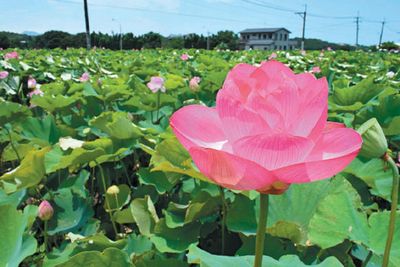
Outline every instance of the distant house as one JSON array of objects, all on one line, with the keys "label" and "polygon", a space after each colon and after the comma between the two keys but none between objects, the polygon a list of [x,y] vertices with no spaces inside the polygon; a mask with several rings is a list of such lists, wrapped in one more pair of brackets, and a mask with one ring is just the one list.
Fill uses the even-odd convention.
[{"label": "distant house", "polygon": [[240,43],[242,48],[246,50],[252,49],[257,50],[288,50],[295,49],[298,43],[289,39],[290,31],[284,28],[254,28],[252,29],[247,29],[240,32]]}]

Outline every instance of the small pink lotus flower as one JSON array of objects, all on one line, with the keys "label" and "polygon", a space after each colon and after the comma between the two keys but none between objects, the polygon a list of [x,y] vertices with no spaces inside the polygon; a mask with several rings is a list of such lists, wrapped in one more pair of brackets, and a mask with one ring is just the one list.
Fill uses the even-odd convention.
[{"label": "small pink lotus flower", "polygon": [[1,71],[0,74],[0,80],[5,79],[8,77],[9,73],[6,71]]},{"label": "small pink lotus flower", "polygon": [[331,47],[327,47],[327,51],[332,51],[332,48]]},{"label": "small pink lotus flower", "polygon": [[320,73],[321,71],[321,70],[319,66],[314,66],[311,71],[311,73]]},{"label": "small pink lotus flower", "polygon": [[317,79],[310,73],[295,74],[291,69],[279,62],[273,61],[264,62],[259,68],[246,64],[239,64],[230,71],[216,98],[216,107],[208,107],[201,105],[188,105],[175,112],[170,119],[170,124],[177,138],[189,153],[200,172],[216,184],[235,190],[256,190],[264,194],[282,194],[292,183],[306,183],[331,177],[341,171],[357,156],[362,144],[362,137],[355,131],[340,123],[328,122],[328,84],[326,78]]},{"label": "small pink lotus flower", "polygon": [[35,79],[31,76],[30,76],[27,82],[27,85],[29,89],[32,89],[36,88],[37,83]]},{"label": "small pink lotus flower", "polygon": [[0,51],[3,51],[3,49],[4,48],[0,47]]},{"label": "small pink lotus flower", "polygon": [[199,87],[199,83],[201,82],[201,78],[196,76],[194,77],[190,80],[189,85],[190,89],[194,91],[198,89]]},{"label": "small pink lotus flower", "polygon": [[182,54],[181,57],[181,59],[184,61],[188,61],[190,57],[189,56],[189,55],[185,53],[186,54]]},{"label": "small pink lotus flower", "polygon": [[276,59],[277,58],[277,54],[274,52],[269,56],[269,60]]},{"label": "small pink lotus flower", "polygon": [[44,94],[43,90],[42,92],[40,88],[37,88],[32,91],[28,93],[28,97],[31,98],[32,98],[33,95],[43,96]]},{"label": "small pink lotus flower", "polygon": [[45,200],[41,202],[38,209],[38,217],[43,221],[47,221],[51,219],[54,213],[54,210],[50,203],[47,201]]},{"label": "small pink lotus flower", "polygon": [[84,83],[85,82],[89,81],[90,77],[90,76],[88,72],[84,72],[80,78],[79,77],[80,82]]},{"label": "small pink lotus flower", "polygon": [[7,53],[4,55],[4,59],[8,60],[9,59],[17,59],[19,58],[19,54],[15,51]]},{"label": "small pink lotus flower", "polygon": [[162,77],[154,76],[150,78],[152,79],[151,80],[148,84],[147,82],[147,87],[154,93],[158,92],[160,90],[161,92],[165,92],[166,90],[166,88],[164,86],[164,82],[165,82],[163,78]]}]

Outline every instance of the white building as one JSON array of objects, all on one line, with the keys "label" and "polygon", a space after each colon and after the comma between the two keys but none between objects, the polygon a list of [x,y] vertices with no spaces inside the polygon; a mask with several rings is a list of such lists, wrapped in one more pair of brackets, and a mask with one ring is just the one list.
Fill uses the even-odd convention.
[{"label": "white building", "polygon": [[247,50],[251,49],[260,50],[288,50],[295,49],[298,42],[289,40],[290,31],[284,28],[254,28],[252,29],[247,29],[240,32],[240,43],[243,49]]}]

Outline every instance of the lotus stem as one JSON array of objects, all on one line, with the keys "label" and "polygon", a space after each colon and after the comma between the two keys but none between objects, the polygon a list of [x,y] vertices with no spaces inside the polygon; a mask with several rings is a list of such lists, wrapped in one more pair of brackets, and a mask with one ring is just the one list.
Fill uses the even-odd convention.
[{"label": "lotus stem", "polygon": [[48,222],[46,219],[44,222],[44,239],[45,251],[48,252],[49,252],[48,245],[48,236],[47,232],[48,228]]},{"label": "lotus stem", "polygon": [[8,128],[5,126],[4,128],[7,132],[9,137],[10,143],[11,146],[16,155],[19,162],[21,162],[21,159],[17,150],[15,146],[14,145],[11,134]]},{"label": "lotus stem", "polygon": [[111,208],[108,201],[106,194],[107,190],[107,187],[105,182],[105,178],[104,171],[101,165],[96,162],[99,168],[102,181],[104,192],[104,196],[107,209],[109,210],[108,213],[109,214],[113,229],[116,237],[118,236],[118,232],[112,215]]},{"label": "lotus stem", "polygon": [[156,118],[156,122],[158,125],[159,115],[160,103],[161,91],[158,91],[157,94],[157,109]]},{"label": "lotus stem", "polygon": [[389,260],[391,247],[393,239],[395,228],[395,224],[398,201],[399,181],[399,171],[397,166],[393,159],[388,155],[387,154],[384,156],[384,160],[388,163],[392,170],[393,174],[392,190],[391,203],[391,207],[389,225],[388,233],[383,259],[382,267],[387,267],[389,264]]},{"label": "lotus stem", "polygon": [[224,255],[225,253],[225,236],[226,224],[227,208],[224,191],[225,190],[221,187],[219,187],[220,191],[221,200],[222,208],[221,217],[222,215],[221,226],[221,232],[222,230],[221,237],[221,254]]},{"label": "lotus stem", "polygon": [[256,240],[255,259],[254,263],[254,267],[261,267],[262,265],[264,246],[265,235],[267,222],[268,209],[269,195],[267,194],[260,194],[260,212],[258,225],[257,229]]}]

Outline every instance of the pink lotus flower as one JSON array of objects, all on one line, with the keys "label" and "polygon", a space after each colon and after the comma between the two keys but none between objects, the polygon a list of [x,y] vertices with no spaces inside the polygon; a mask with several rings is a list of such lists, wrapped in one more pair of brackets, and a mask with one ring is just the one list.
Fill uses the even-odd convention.
[{"label": "pink lotus flower", "polygon": [[190,58],[188,54],[184,53],[185,54],[182,54],[180,58],[182,59],[180,60],[186,61],[190,59],[188,58]]},{"label": "pink lotus flower", "polygon": [[51,219],[54,213],[54,210],[50,203],[47,201],[45,200],[41,202],[38,209],[38,217],[43,221],[47,221]]},{"label": "pink lotus flower", "polygon": [[84,72],[86,73],[83,73],[81,77],[79,78],[80,82],[84,83],[85,82],[89,81],[90,77],[89,73],[88,72]]},{"label": "pink lotus flower", "polygon": [[28,97],[31,98],[32,98],[33,95],[43,96],[44,94],[43,90],[42,92],[40,88],[36,88],[36,89],[28,93]]},{"label": "pink lotus flower", "polygon": [[305,183],[331,177],[345,168],[357,155],[363,141],[357,132],[339,123],[327,122],[328,94],[327,78],[317,79],[310,73],[295,74],[282,63],[275,61],[263,62],[259,68],[246,64],[240,64],[231,70],[217,96],[215,108],[196,105],[185,106],[173,114],[170,120],[171,127],[180,142],[189,152],[194,162],[200,171],[215,183],[230,189],[243,190],[256,190],[262,193],[283,193],[291,183]]},{"label": "pink lotus flower", "polygon": [[332,48],[331,47],[327,47],[327,51],[332,51]]},{"label": "pink lotus flower", "polygon": [[311,73],[320,73],[321,71],[320,67],[318,66],[316,66],[312,68]]},{"label": "pink lotus flower", "polygon": [[19,58],[19,54],[15,51],[7,53],[4,55],[4,59],[8,60],[9,59],[17,59]]},{"label": "pink lotus flower", "polygon": [[269,56],[269,60],[274,59],[278,58],[277,57],[277,54],[274,52]]},{"label": "pink lotus flower", "polygon": [[30,76],[27,82],[27,85],[29,89],[34,89],[36,87],[37,83],[35,79],[34,78]]},{"label": "pink lotus flower", "polygon": [[9,73],[6,71],[1,71],[0,74],[0,80],[5,79],[8,77]]},{"label": "pink lotus flower", "polygon": [[155,77],[151,77],[151,80],[148,84],[147,82],[147,87],[154,93],[158,92],[160,90],[161,92],[165,92],[166,90],[166,88],[164,86],[164,82],[165,82],[163,78],[161,77],[153,76]]},{"label": "pink lotus flower", "polygon": [[201,82],[201,78],[196,76],[194,77],[190,80],[189,85],[190,89],[195,91],[196,90],[199,88],[199,83]]}]

